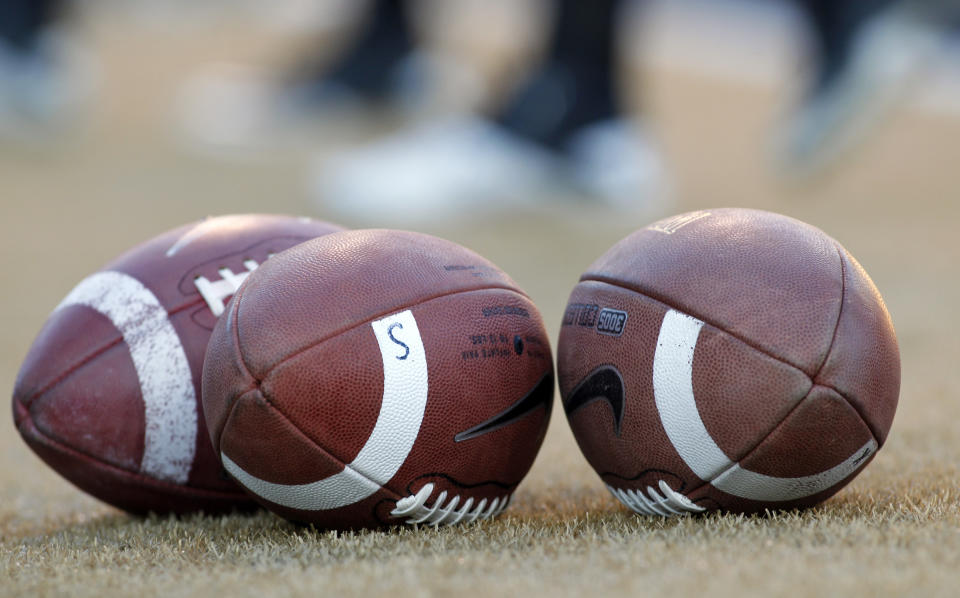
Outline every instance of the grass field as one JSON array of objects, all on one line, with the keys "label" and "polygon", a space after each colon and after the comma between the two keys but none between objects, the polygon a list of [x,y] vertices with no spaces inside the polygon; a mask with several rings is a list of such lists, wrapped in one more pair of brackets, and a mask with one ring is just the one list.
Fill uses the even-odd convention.
[{"label": "grass field", "polygon": [[[960,302],[960,119],[908,110],[902,113],[834,177],[815,188],[788,188],[776,181],[766,160],[765,141],[783,100],[782,86],[763,86],[653,66],[645,71],[645,101],[672,172],[674,204],[636,218],[574,207],[424,228],[479,251],[511,274],[539,305],[555,340],[566,297],[582,270],[617,239],[665,213],[729,205],[776,210],[815,224],[841,241],[861,261],[884,295],[899,335],[904,369],[900,406],[887,444],[869,468],[842,492],[816,509],[767,517],[713,516],[664,521],[633,516],[609,495],[578,451],[561,412],[556,412],[541,454],[505,515],[496,521],[455,529],[407,529],[339,535],[294,527],[271,515],[139,519],[126,515],[82,494],[49,470],[21,441],[9,418],[0,428],[0,596],[406,595],[704,595],[957,596],[960,585],[960,333],[956,307]],[[303,197],[303,156],[292,152],[257,162],[218,162],[191,156],[170,138],[165,119],[177,85],[195,62],[231,56],[264,59],[272,41],[251,45],[252,27],[239,23],[176,32],[132,24],[119,17],[106,17],[90,25],[94,49],[102,61],[102,97],[86,130],[61,146],[40,152],[0,147],[0,280],[4,281],[0,309],[0,388],[12,389],[19,363],[49,312],[78,280],[136,242],[203,215],[253,211],[304,213],[322,217]]]}]

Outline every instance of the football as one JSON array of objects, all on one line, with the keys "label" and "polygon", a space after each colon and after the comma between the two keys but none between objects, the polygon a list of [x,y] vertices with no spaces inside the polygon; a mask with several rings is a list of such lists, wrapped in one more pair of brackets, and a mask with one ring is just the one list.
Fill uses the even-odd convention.
[{"label": "football", "polygon": [[628,236],[590,266],[572,292],[563,319],[558,348],[558,376],[565,413],[582,452],[615,497],[638,513],[665,516],[714,510],[749,512],[810,506],[836,493],[871,461],[887,437],[897,404],[900,380],[899,351],[891,320],[880,294],[860,264],[836,241],[810,225],[773,213],[743,209],[718,209],[684,214],[654,223]]},{"label": "football", "polygon": [[274,257],[248,277],[214,331],[203,367],[203,403],[213,445],[227,472],[265,506],[290,520],[333,529],[362,528],[404,523],[432,525],[464,523],[495,516],[505,509],[516,486],[530,469],[547,430],[554,389],[552,357],[541,317],[533,303],[506,274],[482,257],[454,243],[417,233],[381,230],[339,232],[302,244]]},{"label": "football", "polygon": [[108,503],[131,512],[216,512],[253,506],[247,497],[222,471],[207,434],[200,401],[202,362],[211,332],[229,300],[246,276],[271,256],[297,244],[340,229],[332,224],[284,216],[236,215],[209,219],[167,232],[135,248],[79,283],[54,310],[28,353],[17,378],[13,396],[14,423],[25,441],[47,464],[79,488]]}]

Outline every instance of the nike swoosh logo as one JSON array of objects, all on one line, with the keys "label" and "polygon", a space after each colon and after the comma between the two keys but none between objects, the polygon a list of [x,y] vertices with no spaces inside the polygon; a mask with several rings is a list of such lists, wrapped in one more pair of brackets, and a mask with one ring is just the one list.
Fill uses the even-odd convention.
[{"label": "nike swoosh logo", "polygon": [[481,436],[498,429],[508,426],[524,417],[541,406],[546,410],[548,415],[552,407],[554,388],[553,372],[543,376],[533,389],[522,398],[491,418],[469,429],[457,434],[454,438],[455,442],[460,442]]},{"label": "nike swoosh logo", "polygon": [[611,365],[603,365],[594,370],[574,388],[564,406],[566,413],[568,417],[581,408],[595,401],[601,400],[608,403],[613,413],[616,435],[619,436],[624,412],[624,385],[622,377],[617,368]]}]

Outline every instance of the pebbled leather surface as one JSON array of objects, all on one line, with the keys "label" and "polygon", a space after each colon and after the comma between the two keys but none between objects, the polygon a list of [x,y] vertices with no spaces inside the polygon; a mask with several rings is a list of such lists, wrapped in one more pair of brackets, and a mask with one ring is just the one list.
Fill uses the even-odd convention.
[{"label": "pebbled leather surface", "polygon": [[108,503],[132,512],[157,512],[222,511],[253,506],[244,493],[226,476],[211,448],[199,400],[202,363],[209,337],[217,320],[193,283],[197,275],[218,281],[223,266],[237,273],[246,271],[243,261],[252,259],[262,264],[269,257],[300,242],[341,229],[333,224],[291,217],[264,215],[240,215],[213,218],[169,231],[127,252],[100,270],[119,272],[141,282],[159,301],[184,349],[196,395],[196,443],[188,477],[183,484],[159,479],[140,471],[144,454],[145,407],[139,379],[127,343],[110,318],[85,305],[75,305],[54,311],[39,333],[21,367],[13,393],[14,421],[26,442],[49,465],[80,488]]},{"label": "pebbled leather surface", "polygon": [[709,210],[710,216],[694,221],[670,234],[659,232],[655,224],[639,230],[618,243],[589,267],[580,280],[603,281],[637,291],[749,341],[768,353],[813,375],[822,363],[830,346],[842,296],[841,259],[838,244],[817,229],[790,218],[755,210],[721,209]]},{"label": "pebbled leather surface", "polygon": [[[679,216],[653,224],[630,235],[593,263],[573,290],[558,345],[558,375],[563,400],[599,366],[613,366],[622,374],[625,397],[621,435],[617,436],[609,404],[600,399],[568,413],[568,419],[584,455],[606,483],[617,488],[644,489],[663,480],[705,508],[747,512],[811,505],[834,494],[874,457],[868,454],[851,474],[828,489],[794,500],[764,501],[726,494],[709,483],[733,464],[766,476],[792,478],[816,475],[845,461],[871,440],[884,444],[898,401],[900,376],[899,352],[891,320],[877,289],[863,270],[841,245],[814,227],[777,214],[746,209],[719,209]],[[683,380],[691,380],[697,415],[703,426],[682,426],[686,440],[670,439],[657,401],[658,393],[682,395]],[[663,341],[681,342],[660,332],[670,312],[702,321],[689,361],[680,358],[655,364],[657,353],[670,354]],[[599,334],[596,314],[606,308],[628,313],[621,335]],[[681,398],[660,398],[681,419],[688,415]],[[688,442],[693,458],[684,460],[675,441]],[[655,390],[655,367],[670,384]],[[719,450],[718,454],[697,437],[703,430]]]},{"label": "pebbled leather surface", "polygon": [[[338,233],[306,243],[273,258],[249,278],[215,331],[208,350],[203,377],[204,406],[213,444],[248,473],[271,484],[304,485],[335,476],[359,457],[375,429],[385,396],[385,360],[406,359],[405,347],[388,341],[388,353],[382,354],[371,323],[409,309],[418,327],[426,361],[427,397],[415,443],[395,474],[364,499],[333,509],[288,508],[259,497],[266,506],[288,518],[331,528],[356,528],[401,523],[388,514],[398,500],[431,483],[450,494],[489,500],[510,493],[529,470],[542,442],[548,424],[552,390],[537,405],[501,426],[459,442],[454,437],[488,420],[522,400],[546,376],[552,389],[552,357],[542,321],[534,305],[509,277],[485,259],[456,244],[420,234],[397,231],[373,230]],[[396,330],[399,340],[413,348],[406,328]]]}]

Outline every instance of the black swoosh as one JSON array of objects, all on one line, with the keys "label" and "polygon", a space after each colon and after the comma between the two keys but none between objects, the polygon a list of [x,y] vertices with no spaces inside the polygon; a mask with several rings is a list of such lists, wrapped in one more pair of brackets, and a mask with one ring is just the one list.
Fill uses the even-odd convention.
[{"label": "black swoosh", "polygon": [[524,397],[489,419],[469,429],[459,433],[454,438],[455,442],[460,442],[474,438],[509,425],[522,418],[542,405],[549,415],[552,406],[554,387],[553,373],[549,372]]},{"label": "black swoosh", "polygon": [[615,422],[615,433],[619,437],[624,410],[624,385],[622,377],[617,368],[611,365],[603,365],[594,370],[573,389],[564,405],[565,411],[568,417],[581,408],[597,400],[606,401],[611,407]]}]

